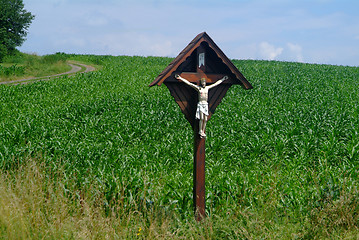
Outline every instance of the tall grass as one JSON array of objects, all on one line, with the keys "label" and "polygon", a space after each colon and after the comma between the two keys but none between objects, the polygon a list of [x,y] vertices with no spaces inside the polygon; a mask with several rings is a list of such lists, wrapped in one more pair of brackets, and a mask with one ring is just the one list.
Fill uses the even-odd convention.
[{"label": "tall grass", "polygon": [[[236,206],[230,207],[224,212],[210,215],[207,219],[200,223],[195,222],[193,217],[184,219],[174,211],[169,211],[158,205],[149,205],[141,198],[133,199],[128,206],[125,199],[118,199],[108,209],[102,205],[107,201],[102,189],[96,184],[79,189],[74,181],[65,181],[66,177],[65,170],[60,168],[55,172],[47,168],[40,157],[37,159],[27,159],[27,163],[14,171],[1,171],[0,180],[0,238],[5,239],[147,239],[166,239],[170,238],[179,239],[259,239],[263,238],[276,239],[290,239],[294,238],[311,239],[319,237],[338,238],[355,238],[359,237],[357,228],[358,212],[358,191],[345,192],[338,201],[328,203],[321,209],[314,209],[308,217],[299,223],[289,216],[280,219],[271,207],[272,201],[268,201],[268,209],[253,209]],[[121,186],[121,191],[125,192],[127,186]]]},{"label": "tall grass", "polygon": [[[330,238],[357,237],[359,220],[358,213],[358,100],[359,69],[351,67],[265,61],[233,61],[255,88],[246,92],[236,85],[231,88],[208,123],[206,147],[206,199],[208,219],[204,224],[194,223],[192,198],[193,136],[190,126],[165,87],[147,88],[148,84],[165,68],[172,59],[151,57],[71,56],[72,59],[104,64],[101,71],[60,78],[50,82],[36,83],[24,86],[0,86],[0,167],[5,173],[18,172],[21,176],[29,159],[39,159],[49,185],[64,186],[66,205],[79,209],[83,198],[93,212],[101,212],[99,222],[108,221],[113,228],[94,227],[91,233],[102,232],[115,232],[119,238],[132,238],[140,232],[143,237],[169,238],[283,238]],[[73,236],[78,237],[80,230],[72,225]],[[77,217],[75,210],[69,210],[68,218]],[[131,232],[122,230],[123,225]],[[111,221],[122,223],[117,225]]]},{"label": "tall grass", "polygon": [[124,208],[121,203],[114,205],[110,212],[106,212],[102,206],[102,196],[97,196],[95,200],[88,200],[88,198],[92,199],[95,197],[88,194],[95,192],[101,192],[97,189],[79,190],[71,184],[64,185],[61,180],[65,176],[60,172],[56,172],[49,180],[44,165],[33,160],[29,159],[28,163],[15,172],[7,173],[2,172],[0,186],[0,221],[1,225],[0,230],[0,237],[4,239],[94,239],[134,238],[138,235],[144,235],[145,230],[147,235],[152,235],[145,226],[146,218],[140,212],[136,211],[136,207]]},{"label": "tall grass", "polygon": [[21,66],[17,66],[15,63],[14,65],[7,67],[1,66],[0,64],[0,76],[7,76],[5,77],[14,76],[20,76],[24,75],[25,71],[25,67]]}]

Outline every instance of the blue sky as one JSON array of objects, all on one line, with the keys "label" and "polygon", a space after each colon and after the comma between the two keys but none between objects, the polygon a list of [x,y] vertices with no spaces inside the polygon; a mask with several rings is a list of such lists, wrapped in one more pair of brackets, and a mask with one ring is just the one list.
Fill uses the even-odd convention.
[{"label": "blue sky", "polygon": [[35,15],[35,19],[29,29],[29,33],[25,42],[20,48],[21,51],[42,55],[60,52],[83,54],[116,55],[165,56],[174,57],[199,33],[206,31],[229,58],[234,59],[256,59],[290,61],[325,64],[359,66],[359,0],[353,0],[191,0],[38,0],[23,0],[26,9]]}]

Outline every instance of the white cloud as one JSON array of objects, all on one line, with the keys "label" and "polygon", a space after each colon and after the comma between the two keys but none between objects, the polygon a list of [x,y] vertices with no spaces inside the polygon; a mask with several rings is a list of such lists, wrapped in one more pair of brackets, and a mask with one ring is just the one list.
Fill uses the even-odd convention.
[{"label": "white cloud", "polygon": [[109,22],[104,18],[96,17],[92,18],[88,18],[87,20],[87,24],[90,26],[95,27],[100,27],[105,25]]},{"label": "white cloud", "polygon": [[260,57],[261,57],[266,60],[274,60],[283,52],[283,48],[279,47],[276,48],[275,46],[270,44],[267,42],[263,42],[259,44],[259,51]]},{"label": "white cloud", "polygon": [[94,36],[90,38],[83,38],[83,45],[80,45],[81,42],[70,41],[70,40],[59,42],[59,48],[64,49],[68,49],[69,52],[87,50],[88,53],[97,54],[122,55],[157,56],[174,56],[178,54],[178,50],[174,49],[172,41],[164,40],[164,36],[154,34],[150,35],[133,31],[124,31],[122,32],[115,32],[102,35]]},{"label": "white cloud", "polygon": [[166,41],[162,43],[157,43],[153,44],[150,48],[154,55],[161,56],[169,56],[173,55],[172,42],[170,41]]},{"label": "white cloud", "polygon": [[302,48],[299,44],[287,43],[287,48],[288,46],[290,60],[293,60],[299,62],[303,62]]},{"label": "white cloud", "polygon": [[80,47],[84,47],[86,45],[86,41],[84,39],[75,37],[67,37],[69,38],[58,39],[53,42],[54,44],[54,46],[62,47],[65,46],[70,46],[75,48]]}]

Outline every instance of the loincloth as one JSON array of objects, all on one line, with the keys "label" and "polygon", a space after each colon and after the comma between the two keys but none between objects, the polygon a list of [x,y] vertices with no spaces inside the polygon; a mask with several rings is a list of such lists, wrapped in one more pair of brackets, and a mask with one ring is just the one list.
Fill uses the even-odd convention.
[{"label": "loincloth", "polygon": [[196,114],[196,119],[200,119],[200,115],[201,117],[200,113],[202,113],[206,115],[207,117],[209,114],[208,107],[208,103],[202,103],[198,102]]}]

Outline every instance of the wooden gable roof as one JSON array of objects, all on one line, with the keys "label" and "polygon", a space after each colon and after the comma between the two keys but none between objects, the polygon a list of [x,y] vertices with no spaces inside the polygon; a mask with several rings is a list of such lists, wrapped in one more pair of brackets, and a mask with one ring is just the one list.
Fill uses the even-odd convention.
[{"label": "wooden gable roof", "polygon": [[206,32],[204,32],[197,35],[181,52],[158,76],[153,82],[149,85],[150,87],[156,85],[160,86],[163,82],[168,81],[174,81],[173,73],[176,72],[179,66],[186,61],[187,58],[205,41],[209,46],[229,69],[234,76],[235,76],[233,84],[240,84],[244,89],[249,89],[253,88],[252,86],[242,74],[234,65],[222,51],[209,36]]}]

